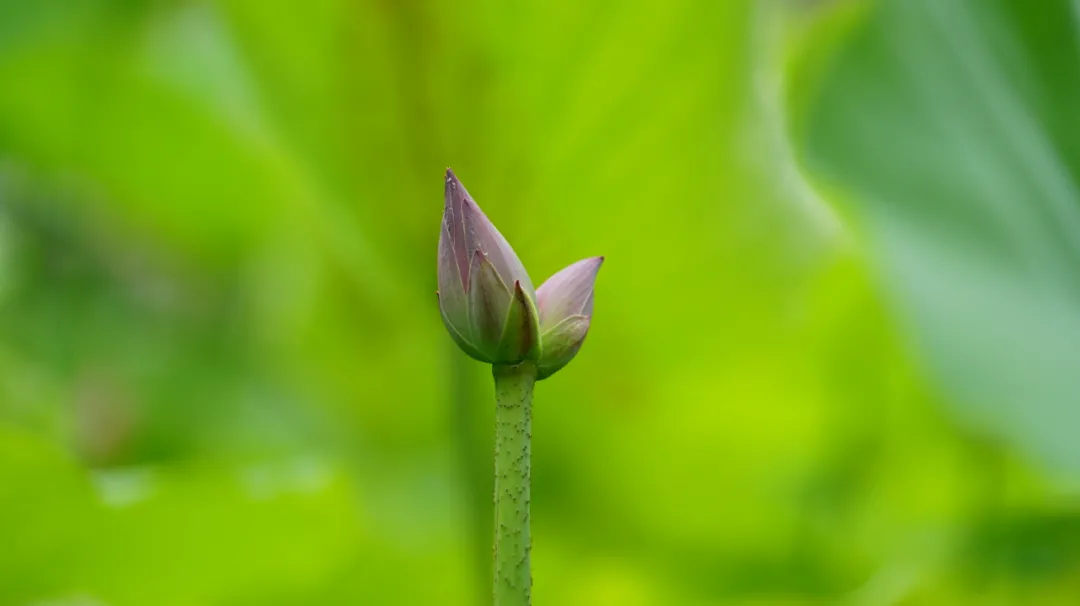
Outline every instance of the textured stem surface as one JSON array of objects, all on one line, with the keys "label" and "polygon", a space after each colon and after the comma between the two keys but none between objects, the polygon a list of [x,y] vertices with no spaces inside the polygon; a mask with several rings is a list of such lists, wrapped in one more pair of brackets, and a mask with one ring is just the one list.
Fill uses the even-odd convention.
[{"label": "textured stem surface", "polygon": [[495,366],[493,370],[496,395],[495,475],[494,492],[495,519],[494,540],[494,606],[527,606],[531,605],[530,524],[531,437],[531,408],[533,387],[536,375],[536,367],[528,362],[513,366]]}]

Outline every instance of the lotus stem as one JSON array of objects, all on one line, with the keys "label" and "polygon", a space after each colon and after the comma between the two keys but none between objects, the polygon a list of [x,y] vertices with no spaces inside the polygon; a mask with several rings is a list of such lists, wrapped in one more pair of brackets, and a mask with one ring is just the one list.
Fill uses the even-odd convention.
[{"label": "lotus stem", "polygon": [[496,402],[494,502],[495,515],[494,538],[494,606],[530,606],[532,582],[530,556],[531,409],[533,389],[537,373],[536,365],[530,361],[515,365],[493,365],[493,372],[495,383]]}]

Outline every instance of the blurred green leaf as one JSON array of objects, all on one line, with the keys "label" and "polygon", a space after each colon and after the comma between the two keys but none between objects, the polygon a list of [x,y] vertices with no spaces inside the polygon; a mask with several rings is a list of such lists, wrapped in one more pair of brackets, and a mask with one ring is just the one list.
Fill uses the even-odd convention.
[{"label": "blurred green leaf", "polygon": [[[794,136],[801,159],[823,191],[833,194],[864,237],[892,307],[934,377],[953,395],[968,421],[1014,441],[1055,467],[1080,472],[1074,427],[1080,426],[1080,197],[1080,71],[1076,4],[1061,0],[1042,2],[1037,10],[1023,0],[884,0],[873,4],[830,54],[797,64],[790,78]],[[804,76],[816,70],[824,74],[820,79]]]}]

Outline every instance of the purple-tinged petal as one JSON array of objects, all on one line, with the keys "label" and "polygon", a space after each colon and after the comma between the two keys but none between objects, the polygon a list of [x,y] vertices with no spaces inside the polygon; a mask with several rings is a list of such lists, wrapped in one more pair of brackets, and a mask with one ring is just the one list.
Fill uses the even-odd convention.
[{"label": "purple-tinged petal", "polygon": [[440,293],[439,297],[440,303],[440,311],[444,324],[455,343],[469,356],[479,361],[490,363],[493,361],[488,358],[473,345],[468,338],[463,335],[448,318],[442,303],[442,297]]},{"label": "purple-tinged petal", "polygon": [[451,238],[444,222],[444,228],[440,231],[439,246],[438,283],[440,308],[445,322],[465,339],[472,339],[468,306],[468,300],[451,245]]},{"label": "purple-tinged petal", "polygon": [[[456,247],[459,242],[463,244],[466,257],[476,250],[480,250],[486,255],[505,284],[511,285],[516,281],[520,281],[525,292],[531,297],[535,297],[535,291],[527,272],[520,260],[510,245],[471,197],[452,171],[448,169],[446,180],[446,201],[448,212],[453,214],[455,226],[451,233],[454,238]],[[456,231],[458,221],[461,226],[461,232]],[[466,291],[469,291],[469,282],[466,278]],[[459,256],[459,264],[463,263]]]},{"label": "purple-tinged petal", "polygon": [[591,291],[581,311],[581,314],[591,318],[593,311],[594,293]]},{"label": "purple-tinged petal", "polygon": [[544,332],[572,315],[583,315],[591,318],[593,303],[593,289],[597,273],[603,261],[603,257],[591,257],[577,262],[559,271],[541,285],[537,292],[537,306],[539,310],[541,327]]},{"label": "purple-tinged petal", "polygon": [[475,346],[490,357],[494,357],[499,347],[510,305],[512,293],[496,272],[494,266],[484,254],[478,250],[474,252],[470,273],[474,277],[469,293],[469,311],[473,341]]},{"label": "purple-tinged petal", "polygon": [[461,278],[464,291],[468,292],[469,276],[469,269],[471,253],[476,247],[470,247],[466,241],[466,231],[464,205],[465,199],[468,195],[450,168],[446,172],[444,197],[445,201],[443,220],[444,230],[449,237],[449,246],[453,253],[452,255],[458,267],[458,274]]}]

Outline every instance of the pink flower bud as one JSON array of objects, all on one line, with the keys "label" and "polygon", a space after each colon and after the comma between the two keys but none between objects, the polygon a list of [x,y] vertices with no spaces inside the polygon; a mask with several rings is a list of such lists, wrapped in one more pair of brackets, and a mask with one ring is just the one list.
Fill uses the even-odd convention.
[{"label": "pink flower bud", "polygon": [[546,378],[566,365],[578,352],[590,327],[593,304],[593,290],[596,277],[604,257],[593,257],[575,263],[558,272],[546,281],[537,291],[537,305],[540,317],[541,343],[541,354],[538,364],[538,379]]},{"label": "pink flower bud", "polygon": [[444,322],[453,339],[470,357],[492,364],[515,364],[527,359],[537,360],[540,351],[539,316],[535,303],[535,292],[526,270],[509,244],[471,198],[452,171],[448,169],[445,182],[445,205],[439,243],[438,283],[440,308]]}]

